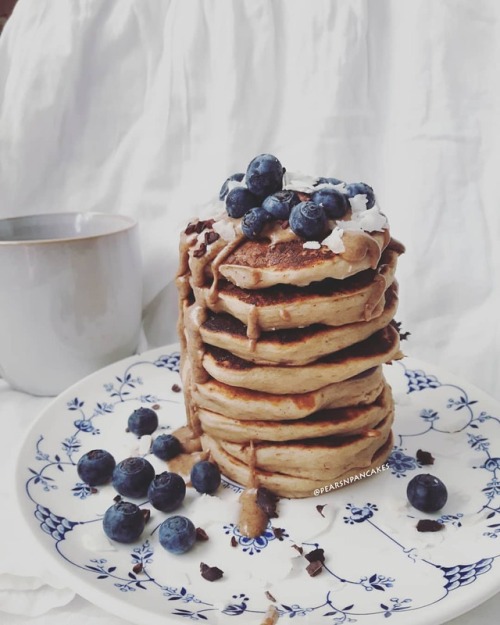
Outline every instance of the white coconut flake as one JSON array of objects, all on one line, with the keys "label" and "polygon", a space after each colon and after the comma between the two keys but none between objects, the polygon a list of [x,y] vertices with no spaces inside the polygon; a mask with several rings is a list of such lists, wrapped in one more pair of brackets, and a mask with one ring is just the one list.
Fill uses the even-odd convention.
[{"label": "white coconut flake", "polygon": [[212,227],[215,232],[220,235],[223,240],[229,242],[234,240],[237,236],[236,231],[235,224],[228,219],[230,218],[224,217],[218,221],[214,222]]},{"label": "white coconut flake", "polygon": [[368,200],[367,194],[359,194],[349,199],[349,203],[350,203],[353,214],[359,213],[365,211]]},{"label": "white coconut flake", "polygon": [[368,232],[381,231],[387,228],[387,218],[380,211],[379,207],[376,204],[375,206],[362,212],[353,212],[351,220],[337,222],[338,227],[345,231],[364,231]]},{"label": "white coconut flake", "polygon": [[318,178],[301,172],[292,172],[286,171],[283,177],[283,190],[290,190],[305,193],[312,193],[317,189],[313,186],[317,182]]},{"label": "white coconut flake", "polygon": [[342,239],[343,231],[340,227],[336,226],[332,231],[321,243],[330,249],[334,253],[339,254],[345,251],[345,247],[344,243]]},{"label": "white coconut flake", "polygon": [[306,249],[319,249],[322,247],[321,246],[320,242],[316,241],[307,241],[303,243],[303,248]]},{"label": "white coconut flake", "polygon": [[151,435],[147,434],[140,437],[139,442],[139,455],[144,455],[148,453],[149,453],[151,447],[152,439]]},{"label": "white coconut flake", "polygon": [[323,183],[319,184],[314,187],[314,191],[316,191],[326,189],[333,189],[343,193],[345,193],[346,187],[346,182],[342,182],[338,184],[327,183]]}]

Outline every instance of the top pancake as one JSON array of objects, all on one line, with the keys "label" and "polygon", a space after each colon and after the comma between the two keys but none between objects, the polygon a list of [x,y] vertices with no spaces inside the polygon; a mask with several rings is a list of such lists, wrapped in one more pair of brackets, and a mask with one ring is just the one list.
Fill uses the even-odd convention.
[{"label": "top pancake", "polygon": [[343,239],[346,249],[343,253],[334,253],[324,245],[317,249],[304,248],[304,241],[300,239],[280,242],[270,245],[268,241],[253,241],[247,240],[232,253],[220,267],[220,273],[233,284],[245,289],[265,288],[279,284],[290,284],[298,286],[305,286],[313,282],[331,278],[342,279],[367,269],[376,267],[383,251],[389,242],[390,236],[387,229],[382,232],[345,232]]},{"label": "top pancake", "polygon": [[[219,221],[210,220],[191,225],[181,236],[181,264],[179,275],[191,274],[195,286],[204,286],[220,276],[242,289],[263,289],[281,284],[303,287],[328,278],[343,279],[368,269],[377,267],[384,249],[391,245],[399,254],[405,249],[401,244],[392,240],[388,229],[379,232],[345,231],[341,240],[346,250],[335,253],[325,244],[306,242],[286,227],[284,236],[274,237],[275,233],[257,240],[250,240],[242,235],[239,223],[233,226],[233,236],[225,239],[217,231],[220,221],[239,222],[225,217]],[[273,227],[281,232],[282,227],[277,223]]]}]

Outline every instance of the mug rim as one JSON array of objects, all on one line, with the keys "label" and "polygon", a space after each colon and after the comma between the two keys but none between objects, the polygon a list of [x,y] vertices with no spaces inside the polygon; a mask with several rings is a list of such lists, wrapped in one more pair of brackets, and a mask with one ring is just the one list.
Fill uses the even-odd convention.
[{"label": "mug rim", "polygon": [[96,211],[63,211],[65,212],[37,213],[10,217],[0,218],[0,224],[7,222],[18,222],[35,218],[42,218],[64,216],[73,216],[80,215],[98,219],[102,217],[116,219],[116,227],[107,230],[98,234],[76,234],[69,236],[65,236],[50,238],[22,239],[4,240],[0,239],[0,246],[23,245],[32,245],[49,244],[96,239],[109,236],[130,230],[138,225],[137,220],[131,216],[118,213],[108,213]]}]

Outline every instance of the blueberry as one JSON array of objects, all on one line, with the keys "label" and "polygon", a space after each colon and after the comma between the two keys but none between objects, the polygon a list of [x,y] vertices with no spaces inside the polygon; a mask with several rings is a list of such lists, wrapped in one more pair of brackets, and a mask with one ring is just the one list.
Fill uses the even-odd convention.
[{"label": "blueberry", "polygon": [[174,436],[170,434],[161,434],[153,440],[152,449],[152,453],[157,457],[163,460],[169,460],[180,454],[182,451],[182,446],[179,440]]},{"label": "blueberry", "polygon": [[95,486],[104,484],[110,481],[114,469],[116,465],[115,459],[108,451],[100,449],[96,449],[88,452],[79,459],[77,466],[77,471],[81,480],[90,486]]},{"label": "blueberry", "polygon": [[111,539],[121,543],[131,543],[138,539],[145,527],[145,517],[143,513],[137,505],[130,502],[120,501],[106,510],[103,520],[103,528],[106,535]]},{"label": "blueberry", "polygon": [[149,408],[140,407],[132,412],[128,419],[128,429],[139,437],[144,435],[153,433],[158,428],[158,417],[155,411]]},{"label": "blueberry", "polygon": [[266,223],[270,221],[272,217],[263,207],[254,207],[247,212],[242,219],[241,226],[243,234],[249,239],[257,239],[259,236]]},{"label": "blueberry", "polygon": [[226,202],[226,210],[229,216],[233,218],[242,218],[251,208],[260,204],[258,198],[245,187],[236,187],[227,193]]},{"label": "blueberry", "polygon": [[419,474],[412,478],[408,484],[407,489],[407,496],[411,505],[417,509],[424,512],[435,512],[439,510],[445,505],[448,495],[446,487],[440,479],[430,474]]},{"label": "blueberry", "polygon": [[114,487],[120,495],[137,498],[146,496],[149,485],[156,475],[153,466],[145,459],[141,457],[130,457],[117,464],[113,472],[112,483]]},{"label": "blueberry", "polygon": [[198,461],[193,467],[191,471],[190,477],[192,485],[198,492],[208,494],[213,494],[219,486],[221,482],[221,474],[217,465],[209,461]]},{"label": "blueberry", "polygon": [[364,183],[361,182],[357,183],[350,183],[346,185],[345,191],[350,199],[351,198],[357,195],[361,194],[365,194],[367,197],[367,201],[366,208],[369,209],[373,207],[375,203],[375,195],[372,187]]},{"label": "blueberry", "polygon": [[300,199],[294,191],[287,190],[285,191],[280,191],[265,198],[261,206],[276,219],[287,220],[290,214],[291,208],[300,202]]},{"label": "blueberry", "polygon": [[227,184],[231,181],[235,181],[240,182],[242,181],[244,177],[244,173],[235,173],[226,179],[221,188],[219,194],[219,199],[223,201],[227,194],[229,189],[229,184]]},{"label": "blueberry", "polygon": [[338,219],[344,216],[350,206],[346,195],[335,189],[331,188],[325,188],[314,192],[311,196],[311,201],[320,206],[323,207],[327,217],[334,219]]},{"label": "blueberry", "polygon": [[326,231],[327,227],[327,220],[324,209],[320,206],[310,201],[302,202],[293,207],[290,214],[290,227],[295,234],[307,240],[318,240],[322,238]]},{"label": "blueberry", "polygon": [[262,199],[282,189],[283,177],[284,169],[279,161],[275,156],[268,154],[261,154],[253,159],[248,166],[245,178],[248,189],[257,196]]},{"label": "blueberry", "polygon": [[336,185],[343,184],[343,181],[333,177],[319,177],[317,181],[314,186],[317,186],[321,184],[329,184]]},{"label": "blueberry", "polygon": [[182,477],[176,473],[170,472],[163,472],[155,477],[148,487],[148,499],[155,508],[164,512],[169,512],[179,507],[184,499],[186,491],[186,486]]},{"label": "blueberry", "polygon": [[163,548],[173,554],[181,554],[187,552],[194,544],[196,540],[196,530],[193,524],[187,517],[178,515],[167,518],[159,527],[159,541]]}]

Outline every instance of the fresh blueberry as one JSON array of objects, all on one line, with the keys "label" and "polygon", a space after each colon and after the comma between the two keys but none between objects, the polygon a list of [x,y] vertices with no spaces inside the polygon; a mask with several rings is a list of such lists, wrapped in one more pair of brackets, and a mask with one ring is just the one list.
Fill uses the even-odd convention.
[{"label": "fresh blueberry", "polygon": [[283,177],[284,169],[279,161],[275,156],[268,154],[261,154],[253,159],[248,166],[245,178],[248,189],[257,196],[262,199],[282,189]]},{"label": "fresh blueberry", "polygon": [[224,200],[229,190],[229,184],[227,184],[231,181],[235,181],[240,182],[242,181],[244,177],[244,173],[236,173],[227,178],[226,180],[223,184],[220,190],[219,194],[219,198],[220,200]]},{"label": "fresh blueberry", "polygon": [[320,206],[310,201],[298,203],[294,208],[292,208],[289,221],[290,227],[295,234],[307,240],[320,240],[326,232],[327,226],[327,220],[324,209]]},{"label": "fresh blueberry", "polygon": [[159,541],[163,548],[173,554],[181,554],[187,552],[194,544],[196,540],[196,530],[193,524],[187,517],[178,515],[167,518],[159,527]]},{"label": "fresh blueberry", "polygon": [[251,208],[260,204],[259,199],[245,187],[237,187],[228,192],[226,199],[226,210],[229,216],[233,218],[242,218]]},{"label": "fresh blueberry", "polygon": [[294,191],[286,190],[284,191],[280,191],[265,198],[261,206],[276,219],[287,220],[290,214],[291,208],[300,202],[300,199]]},{"label": "fresh blueberry", "polygon": [[311,201],[323,208],[328,218],[338,219],[344,216],[350,206],[346,195],[335,189],[331,188],[325,188],[314,192],[311,196]]},{"label": "fresh blueberry", "polygon": [[118,493],[123,496],[136,498],[143,497],[147,495],[149,485],[156,475],[153,466],[145,459],[141,457],[130,457],[118,463],[113,471],[112,484]]},{"label": "fresh blueberry", "polygon": [[440,479],[430,474],[419,474],[412,478],[408,484],[407,489],[407,496],[411,505],[417,509],[424,512],[435,512],[439,510],[445,505],[448,495],[446,487]]},{"label": "fresh blueberry", "polygon": [[108,451],[100,449],[96,449],[88,452],[79,459],[77,466],[77,471],[81,480],[90,486],[96,486],[104,484],[110,481],[116,464],[115,459]]},{"label": "fresh blueberry", "polygon": [[372,208],[375,204],[375,195],[372,187],[364,183],[361,182],[357,183],[351,183],[347,184],[345,188],[345,192],[349,198],[351,198],[357,195],[362,194],[366,195],[367,201],[366,208],[368,209]]},{"label": "fresh blueberry", "polygon": [[124,501],[119,501],[106,510],[103,520],[103,528],[106,535],[111,539],[121,543],[131,543],[138,539],[145,527],[145,517],[142,511],[136,504]]},{"label": "fresh blueberry", "polygon": [[329,184],[336,185],[343,184],[343,181],[333,177],[319,177],[314,186],[317,186],[321,184]]},{"label": "fresh blueberry", "polygon": [[221,474],[218,466],[210,461],[198,461],[193,467],[191,471],[190,477],[192,485],[198,492],[208,494],[213,494],[219,486],[221,482]]},{"label": "fresh blueberry", "polygon": [[176,473],[170,472],[163,472],[155,477],[148,487],[148,499],[155,508],[164,512],[169,512],[179,507],[184,499],[186,491],[186,486],[182,477]]},{"label": "fresh blueberry", "polygon": [[182,446],[179,440],[174,436],[170,434],[161,434],[155,438],[152,445],[152,453],[157,457],[163,460],[169,460],[180,454],[182,451]]},{"label": "fresh blueberry", "polygon": [[243,234],[249,239],[257,239],[259,236],[266,223],[270,221],[272,217],[263,207],[254,207],[247,212],[242,219],[241,226]]},{"label": "fresh blueberry", "polygon": [[153,433],[158,428],[158,417],[155,411],[149,408],[141,407],[132,412],[128,419],[128,429],[139,437],[144,435]]}]

